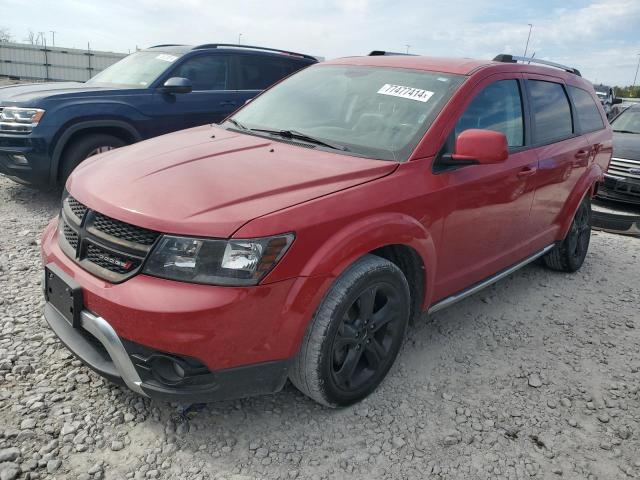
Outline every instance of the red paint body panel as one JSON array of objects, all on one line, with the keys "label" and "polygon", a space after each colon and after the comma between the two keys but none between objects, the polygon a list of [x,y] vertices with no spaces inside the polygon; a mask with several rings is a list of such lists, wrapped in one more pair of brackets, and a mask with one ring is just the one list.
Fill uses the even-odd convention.
[{"label": "red paint body panel", "polygon": [[86,307],[109,321],[122,337],[161,350],[197,357],[213,370],[293,357],[308,324],[333,280],[358,258],[380,247],[399,244],[416,250],[425,268],[424,308],[474,284],[563,238],[580,201],[601,180],[612,153],[611,127],[548,145],[532,145],[513,151],[504,162],[436,172],[433,165],[455,123],[477,93],[492,82],[505,79],[541,78],[591,89],[587,82],[572,74],[532,65],[401,56],[339,59],[309,68],[329,68],[333,65],[397,67],[468,75],[405,163],[379,161],[306,148],[207,126],[171,134],[99,156],[83,164],[71,177],[66,187],[75,198],[96,211],[132,224],[166,233],[215,237],[253,238],[295,231],[296,238],[284,257],[258,286],[239,288],[194,285],[139,275],[117,286],[95,278],[64,255],[57,244],[54,221],[45,232],[42,244],[44,261],[57,263],[83,287]]}]

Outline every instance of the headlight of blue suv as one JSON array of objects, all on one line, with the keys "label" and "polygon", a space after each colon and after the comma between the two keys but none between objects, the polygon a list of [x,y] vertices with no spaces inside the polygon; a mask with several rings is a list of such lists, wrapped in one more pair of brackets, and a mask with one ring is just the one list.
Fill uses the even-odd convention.
[{"label": "headlight of blue suv", "polygon": [[193,238],[164,235],[153,249],[144,268],[144,274],[174,280],[195,283],[229,286],[238,286],[255,285],[277,264],[293,242],[294,235],[290,233],[277,236],[253,239],[236,239],[226,240]]},{"label": "headlight of blue suv", "polygon": [[45,112],[44,110],[35,108],[9,107],[4,107],[0,112],[0,130],[7,130],[21,132],[28,132],[39,123]]}]

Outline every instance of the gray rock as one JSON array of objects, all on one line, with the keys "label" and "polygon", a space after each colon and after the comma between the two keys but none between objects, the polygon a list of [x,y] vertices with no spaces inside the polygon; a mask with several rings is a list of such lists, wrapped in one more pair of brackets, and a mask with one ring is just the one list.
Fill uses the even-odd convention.
[{"label": "gray rock", "polygon": [[11,462],[0,463],[0,480],[13,480],[17,478],[21,471],[19,466],[15,463]]},{"label": "gray rock", "polygon": [[534,373],[534,374],[529,375],[528,380],[528,385],[535,388],[538,388],[542,386],[542,382],[539,376],[539,375]]},{"label": "gray rock", "polygon": [[51,474],[55,473],[59,468],[63,462],[59,459],[52,459],[47,462],[46,467],[48,473]]},{"label": "gray rock", "polygon": [[17,459],[21,456],[21,452],[19,448],[15,447],[9,447],[11,448],[0,449],[0,462],[9,462],[13,461]]},{"label": "gray rock", "polygon": [[119,451],[123,449],[124,448],[124,444],[123,442],[118,440],[115,440],[111,442],[110,446],[111,450],[115,451]]}]

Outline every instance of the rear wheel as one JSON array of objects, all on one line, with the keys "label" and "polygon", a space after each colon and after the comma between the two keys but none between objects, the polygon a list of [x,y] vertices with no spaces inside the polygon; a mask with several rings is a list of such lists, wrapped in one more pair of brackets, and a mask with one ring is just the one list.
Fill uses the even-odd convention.
[{"label": "rear wheel", "polygon": [[568,272],[576,272],[583,264],[587,254],[590,241],[591,231],[591,204],[590,199],[587,195],[579,207],[572,222],[570,229],[565,239],[543,258],[546,266],[554,270]]},{"label": "rear wheel", "polygon": [[410,312],[410,295],[407,281],[402,272],[395,264],[374,255],[367,255],[356,262],[338,278],[322,302],[306,332],[302,345],[290,368],[290,379],[299,390],[320,403],[331,407],[348,405],[363,399],[379,385],[391,367],[402,344]]},{"label": "rear wheel", "polygon": [[126,145],[124,141],[117,137],[107,134],[101,134],[97,133],[84,136],[74,141],[65,148],[62,158],[62,163],[59,180],[63,186],[71,173],[81,162],[90,157]]}]

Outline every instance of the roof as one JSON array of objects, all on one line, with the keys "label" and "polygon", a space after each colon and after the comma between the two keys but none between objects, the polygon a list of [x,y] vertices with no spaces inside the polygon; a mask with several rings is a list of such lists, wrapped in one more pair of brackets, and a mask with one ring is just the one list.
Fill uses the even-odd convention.
[{"label": "roof", "polygon": [[492,67],[498,72],[523,72],[549,75],[550,74],[566,79],[573,77],[580,80],[580,77],[557,68],[536,64],[513,63],[488,60],[481,60],[465,58],[451,58],[401,55],[395,56],[381,56],[347,57],[329,61],[322,64],[345,65],[403,68],[462,75],[469,75],[478,70]]},{"label": "roof", "polygon": [[256,53],[278,55],[284,55],[318,62],[318,58],[310,55],[284,50],[257,46],[233,44],[211,44],[194,45],[166,44],[156,45],[148,48],[145,50],[151,50],[177,54],[181,55],[191,51],[207,50],[230,51],[244,53]]}]

